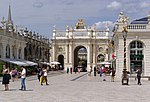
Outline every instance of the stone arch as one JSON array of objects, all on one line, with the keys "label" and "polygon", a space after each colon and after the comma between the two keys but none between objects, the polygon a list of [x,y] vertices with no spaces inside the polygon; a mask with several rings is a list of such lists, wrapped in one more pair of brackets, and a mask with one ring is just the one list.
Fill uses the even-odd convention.
[{"label": "stone arch", "polygon": [[12,56],[14,59],[17,58],[17,50],[16,45],[12,45]]},{"label": "stone arch", "polygon": [[6,46],[6,58],[10,58],[10,45],[8,43]]},{"label": "stone arch", "polygon": [[24,49],[24,57],[27,61],[28,59],[27,60],[28,53],[28,47],[27,45]]},{"label": "stone arch", "polygon": [[21,51],[22,51],[21,46],[18,50],[18,59],[21,59],[22,54]]},{"label": "stone arch", "polygon": [[98,54],[97,57],[97,63],[99,63],[105,61],[105,58],[104,54]]},{"label": "stone arch", "polygon": [[58,57],[58,62],[60,62],[60,64],[59,69],[62,70],[64,69],[64,55],[60,54]]},{"label": "stone arch", "polygon": [[77,46],[74,48],[74,68],[77,67],[82,67],[83,69],[81,70],[86,71],[87,69],[87,52],[88,54],[87,49],[85,46],[81,45]]}]

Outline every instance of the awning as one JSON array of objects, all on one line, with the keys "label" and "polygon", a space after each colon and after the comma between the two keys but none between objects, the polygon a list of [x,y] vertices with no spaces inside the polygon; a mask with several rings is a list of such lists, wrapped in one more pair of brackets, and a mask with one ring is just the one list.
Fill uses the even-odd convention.
[{"label": "awning", "polygon": [[112,63],[108,62],[99,62],[101,63],[96,63],[99,64],[110,65]]},{"label": "awning", "polygon": [[3,62],[7,62],[21,66],[28,66],[28,64],[21,61],[19,61],[15,59],[4,58],[0,58],[0,60],[5,61]]},{"label": "awning", "polygon": [[14,64],[21,66],[31,66],[38,65],[38,64],[31,61],[24,60],[16,59],[2,58],[0,58],[0,60]]},{"label": "awning", "polygon": [[39,64],[36,63],[31,61],[25,60],[20,60],[20,61],[28,64],[28,66],[34,66]]},{"label": "awning", "polygon": [[49,63],[52,65],[56,65],[60,64],[60,62],[54,61]]},{"label": "awning", "polygon": [[39,62],[42,64],[46,65],[50,65],[50,63],[46,62]]}]

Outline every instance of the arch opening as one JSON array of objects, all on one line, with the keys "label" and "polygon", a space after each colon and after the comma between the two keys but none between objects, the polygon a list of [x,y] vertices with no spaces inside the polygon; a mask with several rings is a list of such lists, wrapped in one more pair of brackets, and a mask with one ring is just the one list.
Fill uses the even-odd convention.
[{"label": "arch opening", "polygon": [[74,53],[74,70],[76,66],[77,69],[80,69],[80,71],[87,71],[87,49],[83,46],[79,46],[75,48]]}]

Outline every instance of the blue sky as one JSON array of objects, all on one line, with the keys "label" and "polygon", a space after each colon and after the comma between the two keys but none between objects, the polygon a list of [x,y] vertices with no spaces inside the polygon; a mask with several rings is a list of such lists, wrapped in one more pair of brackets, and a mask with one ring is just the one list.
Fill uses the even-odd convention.
[{"label": "blue sky", "polygon": [[106,22],[111,27],[116,20],[120,12],[120,11],[124,11],[125,15],[129,16],[130,20],[131,21],[135,19],[136,19],[147,16],[149,11],[150,11],[150,0],[0,0],[0,19],[2,19],[3,15],[7,20],[8,12],[8,8],[9,4],[11,5],[12,17],[15,26],[16,25],[26,27],[30,30],[35,31],[35,32],[46,36],[51,38],[52,34],[53,25],[56,25],[56,29],[61,30],[65,30],[66,25],[72,26],[76,26],[75,25],[78,19],[82,18],[87,27],[91,26],[96,23],[97,27],[98,28],[102,28],[101,27],[106,25]]}]

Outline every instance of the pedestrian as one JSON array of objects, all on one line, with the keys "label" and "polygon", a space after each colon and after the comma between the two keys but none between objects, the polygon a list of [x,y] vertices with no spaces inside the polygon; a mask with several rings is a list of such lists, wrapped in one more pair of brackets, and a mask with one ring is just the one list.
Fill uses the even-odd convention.
[{"label": "pedestrian", "polygon": [[103,76],[103,81],[106,81],[105,76],[106,78],[106,68],[104,66],[102,70]]},{"label": "pedestrian", "polygon": [[96,76],[96,67],[94,67],[94,76]]},{"label": "pedestrian", "polygon": [[141,82],[141,76],[142,72],[140,67],[138,67],[136,72],[137,74],[138,83],[136,84],[141,85],[142,85]]},{"label": "pedestrian", "polygon": [[74,69],[75,75],[77,71],[77,67],[75,67]]},{"label": "pedestrian", "polygon": [[67,75],[69,72],[69,68],[67,66]]},{"label": "pedestrian", "polygon": [[16,72],[15,68],[12,68],[11,73],[11,77],[13,83],[14,81]]},{"label": "pedestrian", "polygon": [[48,69],[45,67],[43,70],[43,76],[42,80],[41,85],[43,85],[43,81],[45,81],[47,86],[48,84],[49,86],[47,78],[48,73]]},{"label": "pedestrian", "polygon": [[40,83],[40,78],[42,74],[42,68],[39,66],[37,69],[37,76]]},{"label": "pedestrian", "polygon": [[9,75],[8,69],[6,69],[2,72],[5,73],[3,75],[2,84],[5,85],[5,91],[8,91],[9,90],[9,86],[7,85],[9,85],[9,81],[11,78],[10,73]]},{"label": "pedestrian", "polygon": [[90,66],[89,72],[89,76],[91,76],[92,70],[92,66]]},{"label": "pedestrian", "polygon": [[5,73],[5,69],[7,69],[6,66],[7,65],[3,65],[2,75],[3,74]]},{"label": "pedestrian", "polygon": [[112,68],[111,72],[110,76],[111,74],[111,82],[114,82],[115,72],[114,68]]},{"label": "pedestrian", "polygon": [[80,67],[78,67],[78,74],[80,74]]},{"label": "pedestrian", "polygon": [[70,73],[72,74],[72,66],[70,69]]},{"label": "pedestrian", "polygon": [[26,69],[22,66],[21,65],[21,70],[22,70],[20,74],[22,75],[20,75],[21,77],[21,89],[19,90],[26,91],[26,86],[25,82],[26,78]]},{"label": "pedestrian", "polygon": [[102,71],[102,67],[101,66],[99,70],[100,76],[101,78],[103,73]]}]

